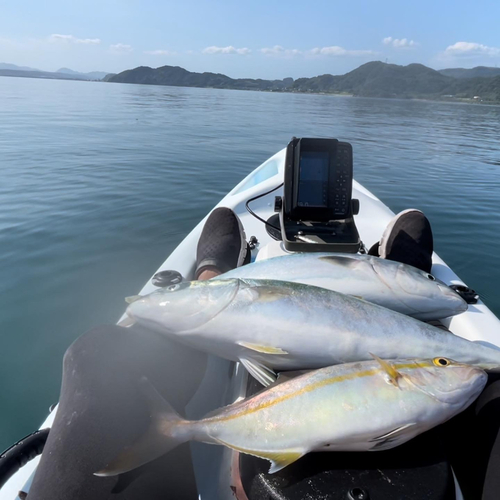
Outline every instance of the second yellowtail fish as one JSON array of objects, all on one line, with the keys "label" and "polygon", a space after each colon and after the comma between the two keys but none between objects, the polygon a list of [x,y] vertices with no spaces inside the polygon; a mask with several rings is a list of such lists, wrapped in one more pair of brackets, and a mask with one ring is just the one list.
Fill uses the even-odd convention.
[{"label": "second yellowtail fish", "polygon": [[274,386],[248,399],[220,409],[199,421],[188,421],[181,418],[150,384],[146,379],[142,383],[151,411],[151,426],[144,436],[95,475],[108,476],[123,473],[155,459],[183,442],[193,440],[228,446],[237,451],[270,460],[272,474],[312,451],[374,451],[390,449],[449,419],[469,406],[484,388],[487,376],[483,370],[441,358],[426,360],[400,360],[384,361],[374,356],[376,360],[334,366],[316,370]]},{"label": "second yellowtail fish", "polygon": [[275,377],[271,370],[295,370],[320,368],[332,365],[370,359],[369,352],[377,353],[382,359],[425,359],[436,355],[448,357],[458,361],[488,369],[500,369],[500,351],[462,338],[425,323],[380,306],[326,289],[297,283],[259,279],[234,279],[185,282],[159,290],[133,301],[127,309],[127,314],[137,322],[198,349],[234,361],[240,361],[256,379],[266,386],[272,383]]}]

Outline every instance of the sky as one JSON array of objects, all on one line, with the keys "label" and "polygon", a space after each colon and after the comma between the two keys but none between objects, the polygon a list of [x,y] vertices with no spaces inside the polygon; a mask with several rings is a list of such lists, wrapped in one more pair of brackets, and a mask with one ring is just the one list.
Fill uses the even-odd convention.
[{"label": "sky", "polygon": [[495,66],[500,64],[500,0],[466,0],[443,1],[373,0],[289,0],[285,1],[269,0],[176,0],[0,0],[0,61],[50,71],[65,67],[84,72],[93,71],[117,72],[143,65],[154,67],[169,65],[181,66],[191,71],[208,71],[224,73],[232,77],[266,78],[307,77],[328,73],[343,74],[368,61],[379,60],[397,64],[421,63],[436,69],[451,67]]}]

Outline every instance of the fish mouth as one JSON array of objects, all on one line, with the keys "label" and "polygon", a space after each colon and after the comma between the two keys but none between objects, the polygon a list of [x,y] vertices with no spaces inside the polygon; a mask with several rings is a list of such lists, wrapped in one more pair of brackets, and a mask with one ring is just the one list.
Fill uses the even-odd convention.
[{"label": "fish mouth", "polygon": [[[413,311],[413,316],[418,319],[424,320],[428,319],[430,315],[439,316],[439,318],[443,318],[453,316],[465,312],[468,308],[466,301],[455,291],[447,285],[447,284],[436,279],[436,281],[440,281],[436,285],[440,293],[435,296],[435,301],[428,300],[427,305],[423,310],[415,308],[410,302],[410,300],[405,300],[405,298],[397,296],[398,300],[409,309]],[[422,297],[422,295],[416,293],[412,294],[407,291],[410,296],[417,297]]]},{"label": "fish mouth", "polygon": [[[181,334],[193,332],[218,317],[234,300],[240,289],[240,280],[236,279],[212,280],[197,282],[186,282],[183,290],[168,292],[156,291],[130,303],[126,312],[128,317],[138,323],[146,325],[150,328],[176,334]],[[192,293],[188,288],[193,287]]]},{"label": "fish mouth", "polygon": [[500,372],[500,364],[496,363],[473,363],[473,366],[476,367],[480,368],[488,372],[492,372],[496,373]]},{"label": "fish mouth", "polygon": [[[438,385],[437,387],[433,385],[432,380],[433,375],[422,373],[423,377],[420,380],[404,375],[407,382],[422,392],[436,401],[442,403],[454,405],[463,400],[464,391],[470,394],[468,401],[474,400],[478,395],[486,383],[488,377],[482,368],[477,365],[468,365],[458,364],[457,367],[461,369],[456,375],[461,382],[461,386],[453,388],[450,390],[440,390]],[[453,366],[448,369],[454,369]]]},{"label": "fish mouth", "polygon": [[468,305],[466,301],[454,290],[449,286],[443,282],[439,282],[437,285],[442,294],[453,303],[454,309],[457,313],[464,312],[468,309]]}]

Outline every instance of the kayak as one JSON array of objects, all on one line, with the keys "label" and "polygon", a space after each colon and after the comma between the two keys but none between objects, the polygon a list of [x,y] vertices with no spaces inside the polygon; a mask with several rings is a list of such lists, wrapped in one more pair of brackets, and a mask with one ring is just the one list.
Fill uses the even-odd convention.
[{"label": "kayak", "polygon": [[[431,485],[437,493],[427,492],[425,498],[462,498],[459,485],[449,465],[437,446],[428,444],[429,436],[425,435],[401,447],[379,454],[398,453],[393,458],[401,467],[396,479],[380,482],[377,478],[370,487],[371,478],[385,473],[394,463],[378,454],[372,454],[367,459],[362,452],[354,458],[338,453],[314,453],[286,469],[286,476],[268,478],[266,464],[254,457],[245,456],[234,450],[197,443],[191,444],[191,461],[196,480],[196,488],[200,499],[228,499],[251,500],[263,497],[265,491],[269,498],[326,498],[325,492],[338,491],[338,498],[369,498],[356,495],[365,488],[372,491],[370,498],[417,498],[423,483]],[[251,262],[259,262],[289,254],[282,242],[245,208],[248,200],[256,198],[251,205],[252,210],[266,221],[274,215],[274,197],[281,194],[284,175],[285,148],[259,166],[230,191],[216,206],[230,207],[240,218],[248,240],[252,241]],[[242,365],[207,354],[207,367],[194,396],[185,408],[184,414],[189,419],[200,419],[208,412],[248,396],[261,389]],[[439,320],[439,324],[462,338],[500,347],[500,321],[479,298],[476,303],[470,304],[466,312]],[[394,214],[385,204],[355,180],[352,197],[359,200],[360,208],[355,220],[363,245],[368,248],[378,241]],[[154,275],[174,270],[185,280],[192,280],[195,269],[196,248],[206,217],[192,230],[168,257]],[[14,500],[20,491],[28,492],[40,454],[13,474],[0,491],[0,500]],[[432,275],[442,282],[466,290],[466,285],[438,255],[433,254]],[[431,465],[426,468],[417,459],[406,468],[404,458],[409,453],[419,457],[418,446],[432,449]],[[149,279],[139,294],[144,295],[157,290],[158,280]],[[40,429],[50,428],[57,408],[44,419]],[[34,456],[44,445],[37,441],[30,451]],[[190,351],[186,351],[185,366],[191,365]],[[294,485],[285,492],[279,489],[285,484]],[[356,477],[350,484],[345,478],[349,476]],[[27,446],[24,440],[18,447]],[[391,487],[388,494],[385,487]]]}]

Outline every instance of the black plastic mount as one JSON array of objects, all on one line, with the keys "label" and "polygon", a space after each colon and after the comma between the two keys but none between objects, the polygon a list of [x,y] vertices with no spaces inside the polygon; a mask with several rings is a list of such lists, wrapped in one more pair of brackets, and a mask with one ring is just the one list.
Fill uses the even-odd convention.
[{"label": "black plastic mount", "polygon": [[164,270],[166,271],[161,271],[155,274],[152,279],[152,284],[157,287],[165,287],[177,284],[182,282],[183,278],[181,274],[174,270]]},{"label": "black plastic mount", "polygon": [[471,289],[465,285],[459,285],[453,284],[448,286],[456,292],[465,300],[467,304],[476,304],[479,299],[479,295],[474,291],[476,290]]}]

